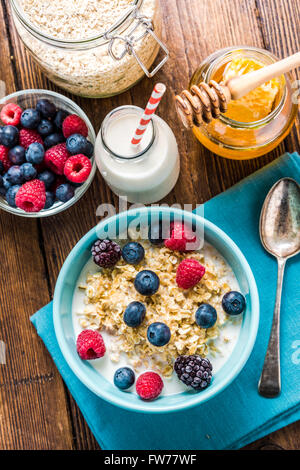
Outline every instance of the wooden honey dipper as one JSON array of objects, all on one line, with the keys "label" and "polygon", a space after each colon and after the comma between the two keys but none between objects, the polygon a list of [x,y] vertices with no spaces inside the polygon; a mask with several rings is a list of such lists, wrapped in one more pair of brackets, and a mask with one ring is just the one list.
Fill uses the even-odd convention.
[{"label": "wooden honey dipper", "polygon": [[298,53],[260,69],[241,76],[232,78],[225,83],[218,83],[212,79],[209,83],[201,82],[198,86],[193,85],[190,90],[183,90],[181,94],[175,96],[176,108],[178,113],[185,127],[190,128],[195,126],[200,126],[202,122],[209,123],[214,118],[218,118],[221,113],[226,113],[229,101],[239,99],[251,91],[272,79],[278,77],[287,72],[299,66],[300,66],[300,51]]}]

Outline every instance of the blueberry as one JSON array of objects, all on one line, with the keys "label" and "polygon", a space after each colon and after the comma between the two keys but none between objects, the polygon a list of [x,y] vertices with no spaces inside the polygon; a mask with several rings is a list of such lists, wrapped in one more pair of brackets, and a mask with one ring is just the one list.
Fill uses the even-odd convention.
[{"label": "blueberry", "polygon": [[242,313],[245,309],[246,308],[246,304],[245,297],[240,293],[236,291],[230,291],[223,296],[222,303],[223,310],[229,315],[238,315]]},{"label": "blueberry", "polygon": [[1,160],[0,161],[0,175],[4,173],[4,166]]},{"label": "blueberry", "polygon": [[6,194],[6,188],[5,190],[4,186],[0,186],[0,194],[1,196],[5,196]]},{"label": "blueberry", "polygon": [[48,119],[48,118],[52,119],[56,114],[56,108],[54,104],[47,99],[41,99],[37,101],[36,108],[42,117]]},{"label": "blueberry", "polygon": [[21,120],[20,121],[22,126],[29,129],[36,129],[38,126],[40,122],[41,118],[39,111],[35,109],[30,108],[25,110],[24,110],[21,116]]},{"label": "blueberry", "polygon": [[11,207],[16,207],[15,200],[16,195],[18,191],[21,187],[21,185],[14,185],[10,187],[6,193],[6,199],[8,203]]},{"label": "blueberry", "polygon": [[46,200],[45,204],[44,209],[49,209],[54,204],[55,200],[55,194],[49,191],[46,191]]},{"label": "blueberry", "polygon": [[26,157],[27,162],[34,164],[39,164],[43,161],[45,153],[44,146],[37,142],[33,142],[35,143],[30,144],[26,151],[25,155]]},{"label": "blueberry", "polygon": [[24,163],[20,168],[21,174],[23,178],[23,180],[28,181],[34,179],[37,175],[37,171],[31,163]]},{"label": "blueberry", "polygon": [[51,134],[45,138],[44,143],[45,148],[47,149],[65,141],[65,139],[62,133],[54,133],[52,134]]},{"label": "blueberry", "polygon": [[114,375],[114,382],[115,386],[122,390],[125,390],[129,388],[134,384],[135,380],[135,375],[133,371],[133,370],[128,367],[122,367],[118,369],[117,370]]},{"label": "blueberry", "polygon": [[20,167],[21,166],[15,165],[11,167],[10,167],[6,174],[7,180],[11,183],[9,184],[14,185],[21,184],[23,181],[23,179]]},{"label": "blueberry", "polygon": [[12,185],[12,184],[9,179],[7,174],[8,173],[4,174],[2,183],[4,188],[6,189],[4,190],[8,190]]},{"label": "blueberry", "polygon": [[160,347],[165,345],[169,342],[171,337],[171,333],[169,327],[164,323],[159,322],[155,322],[155,323],[150,324],[147,330],[147,337],[149,342],[155,346],[156,346]]},{"label": "blueberry", "polygon": [[17,145],[9,150],[8,156],[11,162],[15,165],[20,165],[25,162],[25,148],[19,145]]},{"label": "blueberry", "polygon": [[85,155],[89,158],[91,158],[93,156],[94,152],[94,148],[93,144],[89,141],[87,141],[87,143],[84,155]]},{"label": "blueberry", "polygon": [[62,202],[66,202],[73,198],[75,193],[75,189],[72,185],[68,183],[65,183],[61,185],[56,189],[56,198]]},{"label": "blueberry", "polygon": [[74,134],[67,138],[66,143],[66,147],[69,152],[73,155],[81,154],[85,154],[86,149],[87,145],[87,141],[85,137],[79,134]]},{"label": "blueberry", "polygon": [[199,307],[196,312],[195,317],[197,325],[205,329],[213,327],[217,320],[217,313],[215,308],[209,304],[202,303]]},{"label": "blueberry", "polygon": [[148,296],[156,293],[159,287],[160,282],[158,276],[153,271],[149,270],[141,270],[137,275],[134,282],[135,289],[142,295]]},{"label": "blueberry", "polygon": [[145,253],[144,249],[140,243],[134,242],[129,242],[123,247],[122,252],[122,256],[125,261],[130,264],[135,265],[139,264],[144,258]]},{"label": "blueberry", "polygon": [[54,132],[54,127],[51,121],[50,121],[46,119],[42,119],[40,123],[37,128],[38,133],[43,137],[46,137]]},{"label": "blueberry", "polygon": [[63,122],[65,119],[69,114],[67,111],[63,110],[58,110],[55,116],[54,121],[53,121],[57,129],[61,130]]},{"label": "blueberry", "polygon": [[17,127],[10,125],[8,125],[3,127],[1,134],[1,141],[3,145],[10,148],[15,147],[18,143],[19,135],[19,131]]},{"label": "blueberry", "polygon": [[162,235],[163,229],[162,222],[160,221],[149,225],[148,238],[152,245],[159,245],[163,244],[164,240]]},{"label": "blueberry", "polygon": [[55,176],[52,172],[48,170],[45,170],[38,175],[38,179],[44,182],[46,190],[50,189],[54,182],[56,177]]},{"label": "blueberry", "polygon": [[146,308],[144,304],[140,302],[136,301],[129,303],[124,313],[123,319],[126,325],[133,328],[140,326],[143,321],[145,318],[146,312]]}]

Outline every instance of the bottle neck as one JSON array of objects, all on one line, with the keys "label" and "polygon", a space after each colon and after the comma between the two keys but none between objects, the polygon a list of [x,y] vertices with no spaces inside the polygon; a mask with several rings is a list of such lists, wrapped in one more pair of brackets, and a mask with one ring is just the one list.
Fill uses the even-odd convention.
[{"label": "bottle neck", "polygon": [[155,141],[156,137],[156,128],[154,120],[151,120],[144,134],[140,144],[136,145],[131,145],[131,140],[143,114],[143,109],[135,106],[128,105],[119,107],[110,112],[106,117],[103,122],[100,130],[102,143],[107,152],[112,156],[110,157],[126,161],[130,161],[145,157]]}]

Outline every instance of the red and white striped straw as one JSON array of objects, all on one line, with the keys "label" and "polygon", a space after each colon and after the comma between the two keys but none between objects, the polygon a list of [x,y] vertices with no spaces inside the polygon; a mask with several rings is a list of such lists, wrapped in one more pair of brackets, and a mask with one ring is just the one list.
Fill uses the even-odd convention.
[{"label": "red and white striped straw", "polygon": [[152,116],[155,112],[166,90],[166,86],[161,83],[157,83],[154,88],[150,98],[144,111],[144,113],[136,130],[134,136],[131,141],[131,144],[136,145],[140,143],[145,132],[151,120]]}]

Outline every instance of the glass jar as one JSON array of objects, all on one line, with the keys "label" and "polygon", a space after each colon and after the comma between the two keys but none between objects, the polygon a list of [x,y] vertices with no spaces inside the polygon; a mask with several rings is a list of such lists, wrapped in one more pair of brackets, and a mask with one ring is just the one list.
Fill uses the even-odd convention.
[{"label": "glass jar", "polygon": [[[287,74],[280,81],[280,89],[272,110],[265,118],[251,122],[241,122],[233,120],[222,113],[218,119],[213,119],[209,124],[205,123],[193,127],[193,133],[202,144],[214,153],[226,158],[239,160],[255,158],[265,154],[274,149],[289,133],[297,115],[298,105],[292,101],[291,75]],[[212,79],[220,83],[226,65],[238,54],[242,56],[267,65],[279,60],[268,51],[252,47],[231,47],[216,52],[206,59],[195,72],[191,79],[190,86],[197,85],[203,81],[207,83]]]},{"label": "glass jar", "polygon": [[114,193],[122,197],[126,197],[129,202],[147,204],[154,203],[165,197],[174,187],[178,179],[180,166],[178,149],[175,137],[171,129],[166,122],[156,115],[153,116],[143,136],[141,143],[133,146],[131,140],[144,111],[138,107],[129,105],[117,108],[108,114],[103,122],[95,143],[95,156],[97,165],[103,177]]},{"label": "glass jar", "polygon": [[[161,31],[161,17],[159,5],[159,0],[133,0],[120,18],[106,31],[101,32],[96,36],[85,39],[63,39],[51,36],[31,22],[27,14],[23,11],[20,0],[11,0],[12,14],[17,31],[25,46],[29,51],[34,59],[52,81],[69,92],[86,97],[107,97],[124,92],[138,82],[145,74],[150,78],[161,68],[168,58],[168,50],[159,38]],[[164,56],[160,63],[150,72],[151,67],[161,47],[164,51]]]}]

